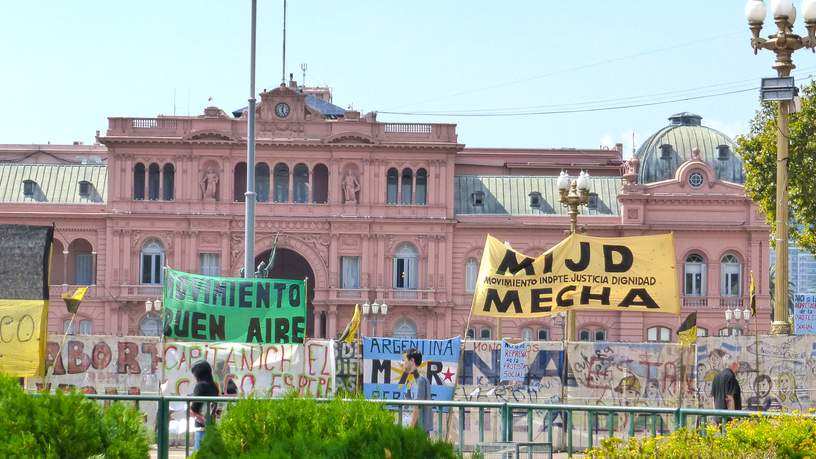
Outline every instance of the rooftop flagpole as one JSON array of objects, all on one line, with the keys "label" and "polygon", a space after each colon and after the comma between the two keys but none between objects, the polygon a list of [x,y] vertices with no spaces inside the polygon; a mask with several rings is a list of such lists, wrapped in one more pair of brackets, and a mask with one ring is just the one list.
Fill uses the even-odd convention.
[{"label": "rooftop flagpole", "polygon": [[255,276],[254,256],[255,248],[255,202],[256,198],[255,187],[255,110],[256,106],[255,91],[256,34],[256,14],[257,0],[251,0],[251,44],[250,67],[250,90],[248,102],[247,145],[247,175],[245,199],[245,229],[244,260],[244,278],[251,278]]}]

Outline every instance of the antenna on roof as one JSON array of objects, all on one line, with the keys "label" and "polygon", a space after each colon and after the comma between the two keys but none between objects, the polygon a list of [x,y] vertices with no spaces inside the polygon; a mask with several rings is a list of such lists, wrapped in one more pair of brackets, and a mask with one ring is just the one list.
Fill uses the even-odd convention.
[{"label": "antenna on roof", "polygon": [[173,95],[173,116],[176,116],[176,88],[174,88]]},{"label": "antenna on roof", "polygon": [[302,63],[300,66],[300,67],[302,71],[302,86],[305,88],[306,75],[307,65],[306,63]]},{"label": "antenna on roof", "polygon": [[282,66],[282,71],[281,86],[286,84],[285,78],[286,72],[285,66],[286,58],[286,6],[287,2],[284,0],[283,3],[283,35]]},{"label": "antenna on roof", "polygon": [[634,157],[636,152],[635,141],[635,132],[633,129],[632,134],[632,157]]}]

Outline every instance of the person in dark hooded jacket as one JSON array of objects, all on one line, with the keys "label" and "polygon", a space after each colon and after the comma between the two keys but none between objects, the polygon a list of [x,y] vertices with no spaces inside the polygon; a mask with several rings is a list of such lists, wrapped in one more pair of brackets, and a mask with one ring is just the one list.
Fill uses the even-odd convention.
[{"label": "person in dark hooded jacket", "polygon": [[[193,396],[218,396],[219,392],[218,388],[213,379],[212,369],[210,365],[207,361],[199,361],[191,369],[193,375],[196,379],[196,384],[193,391]],[[204,429],[206,425],[206,413],[202,413],[204,402],[192,402],[190,409],[191,414],[195,419],[195,427],[196,425],[194,450],[198,450],[204,435]]]}]

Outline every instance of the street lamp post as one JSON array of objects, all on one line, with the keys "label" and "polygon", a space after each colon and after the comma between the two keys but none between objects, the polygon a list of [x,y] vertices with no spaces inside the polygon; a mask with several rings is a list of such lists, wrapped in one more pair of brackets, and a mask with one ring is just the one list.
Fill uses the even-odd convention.
[{"label": "street lamp post", "polygon": [[373,328],[372,335],[377,337],[377,327],[379,320],[384,319],[388,311],[388,306],[385,302],[379,303],[375,300],[371,305],[367,302],[362,305],[363,316],[373,322]]},{"label": "street lamp post", "polygon": [[773,19],[777,27],[776,33],[764,39],[760,34],[766,14],[766,8],[763,0],[748,0],[745,6],[745,12],[752,35],[751,43],[755,54],[761,49],[771,50],[777,58],[772,66],[777,71],[778,77],[767,91],[763,80],[762,100],[776,100],[779,104],[777,139],[776,212],[776,288],[774,294],[774,320],[771,325],[771,334],[780,335],[787,335],[792,332],[788,319],[788,251],[788,165],[789,131],[788,122],[789,104],[795,94],[795,88],[790,73],[795,67],[792,61],[792,54],[799,49],[816,47],[816,0],[803,0],[802,9],[808,36],[803,37],[793,33],[793,27],[796,17],[796,10],[791,0],[775,0],[771,2]]},{"label": "street lamp post", "polygon": [[734,336],[734,330],[736,329],[740,330],[740,335],[745,335],[744,330],[747,329],[751,319],[752,313],[751,309],[740,310],[737,305],[733,310],[729,309],[725,309],[725,316],[728,326],[729,336]]},{"label": "street lamp post", "polygon": [[[588,172],[581,171],[579,177],[573,181],[565,171],[561,171],[557,183],[560,195],[560,200],[561,204],[568,208],[568,214],[570,221],[570,234],[578,232],[577,218],[580,207],[589,204],[590,184],[590,177]],[[575,341],[576,337],[576,315],[575,311],[568,311],[566,316],[565,329],[566,333],[565,336],[566,341]]]}]

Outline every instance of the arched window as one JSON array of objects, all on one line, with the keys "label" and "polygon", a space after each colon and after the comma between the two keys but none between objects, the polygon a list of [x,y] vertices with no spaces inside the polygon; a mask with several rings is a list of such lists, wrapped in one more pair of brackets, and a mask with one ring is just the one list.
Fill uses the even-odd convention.
[{"label": "arched window", "polygon": [[133,200],[144,200],[145,196],[145,176],[146,170],[144,164],[140,163],[137,163],[134,168],[133,175],[134,173],[133,188]]},{"label": "arched window", "polygon": [[417,328],[415,323],[411,320],[406,318],[402,318],[397,321],[394,326],[393,332],[393,336],[397,338],[408,339],[413,339],[417,337]]},{"label": "arched window", "polygon": [[304,164],[300,163],[295,166],[293,170],[293,182],[294,202],[299,203],[307,203],[309,196],[309,172],[308,167]]},{"label": "arched window", "polygon": [[412,191],[413,185],[413,173],[411,169],[407,168],[402,170],[401,181],[401,204],[411,204],[413,201],[413,195]]},{"label": "arched window", "polygon": [[417,170],[416,177],[416,197],[415,202],[419,205],[426,205],[427,201],[427,172],[425,168],[421,168]]},{"label": "arched window", "polygon": [[387,204],[396,204],[398,201],[398,170],[395,168],[390,168],[387,172]]},{"label": "arched window", "polygon": [[161,321],[159,315],[154,313],[149,313],[142,318],[139,322],[139,329],[140,335],[145,336],[160,336],[161,332]]},{"label": "arched window", "polygon": [[492,335],[492,330],[488,327],[482,327],[480,330],[480,334],[479,338],[483,340],[490,340]]},{"label": "arched window", "polygon": [[159,200],[160,178],[161,175],[160,170],[160,166],[155,163],[151,163],[148,169],[148,199],[153,200]]},{"label": "arched window", "polygon": [[741,279],[742,267],[738,258],[735,255],[729,254],[721,258],[721,296],[741,296]]},{"label": "arched window", "polygon": [[475,328],[471,327],[472,328],[468,328],[466,334],[466,338],[473,339],[475,338]]},{"label": "arched window", "polygon": [[256,180],[256,198],[258,202],[269,202],[270,173],[269,166],[265,163],[261,162],[256,164],[255,168]]},{"label": "arched window", "polygon": [[274,174],[274,202],[284,203],[289,201],[289,169],[287,164],[283,163],[279,163],[275,165]]},{"label": "arched window", "polygon": [[607,337],[607,333],[605,329],[601,328],[593,330],[587,329],[580,329],[578,336],[579,341],[606,341]]},{"label": "arched window", "polygon": [[94,262],[92,253],[93,249],[90,243],[84,239],[76,239],[70,243],[68,250],[69,272],[68,272],[70,281],[76,285],[92,285],[94,280],[93,269]]},{"label": "arched window", "polygon": [[697,327],[697,336],[700,337],[707,337],[708,335],[708,330],[705,328],[701,327]]},{"label": "arched window", "polygon": [[687,256],[684,265],[684,291],[686,296],[706,296],[706,267],[704,259],[700,254],[692,253]]},{"label": "arched window", "polygon": [[534,332],[532,328],[526,327],[522,329],[522,340],[527,341],[533,341]]},{"label": "arched window", "polygon": [[718,334],[718,336],[722,336],[724,337],[731,336],[732,333],[732,329],[731,329],[727,327],[719,329]]},{"label": "arched window", "polygon": [[395,289],[416,289],[418,284],[418,253],[415,247],[409,243],[403,243],[396,249],[393,261],[393,285]]},{"label": "arched window", "polygon": [[174,200],[174,167],[172,163],[168,163],[163,166],[162,183],[162,199],[166,201]]},{"label": "arched window", "polygon": [[140,270],[140,283],[147,284],[157,285],[162,283],[162,268],[164,265],[164,259],[165,255],[163,245],[158,240],[152,239],[145,242],[142,247],[140,261],[141,265]]},{"label": "arched window", "polygon": [[234,192],[234,202],[245,202],[246,183],[247,175],[247,164],[244,162],[240,162],[235,165],[233,178]]},{"label": "arched window", "polygon": [[328,181],[329,173],[326,165],[322,164],[318,164],[314,166],[313,172],[312,197],[312,201],[319,204],[328,203]]},{"label": "arched window", "polygon": [[671,329],[661,326],[655,326],[647,329],[647,341],[654,342],[671,342]]},{"label": "arched window", "polygon": [[466,292],[471,293],[475,291],[476,281],[477,283],[478,271],[479,265],[475,258],[471,258],[467,260],[465,268],[465,288]]},{"label": "arched window", "polygon": [[541,341],[547,341],[549,338],[549,333],[547,329],[541,328],[539,329],[538,330],[538,334],[537,339]]}]

